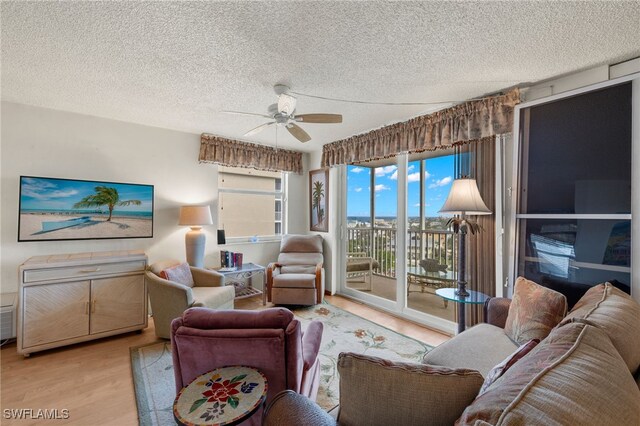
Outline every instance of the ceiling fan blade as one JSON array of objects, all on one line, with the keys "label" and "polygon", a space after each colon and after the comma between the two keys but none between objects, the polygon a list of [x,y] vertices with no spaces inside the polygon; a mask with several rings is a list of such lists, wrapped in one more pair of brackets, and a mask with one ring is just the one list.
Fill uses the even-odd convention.
[{"label": "ceiling fan blade", "polygon": [[290,134],[292,135],[301,142],[303,143],[307,142],[312,139],[311,138],[302,128],[295,124],[291,123],[289,123],[286,127]]},{"label": "ceiling fan blade", "polygon": [[297,121],[308,123],[342,123],[342,114],[333,114],[317,113],[315,114],[301,114],[294,117]]},{"label": "ceiling fan blade", "polygon": [[297,101],[295,97],[283,93],[279,95],[278,102],[278,112],[288,115],[292,115],[295,110]]},{"label": "ceiling fan blade", "polygon": [[224,110],[219,112],[221,112],[221,113],[237,115],[256,116],[272,119],[273,117],[268,115],[262,114],[245,112],[235,111],[230,111]]},{"label": "ceiling fan blade", "polygon": [[256,134],[268,127],[276,123],[274,121],[272,122],[265,123],[249,131],[244,134],[245,137],[251,136]]}]

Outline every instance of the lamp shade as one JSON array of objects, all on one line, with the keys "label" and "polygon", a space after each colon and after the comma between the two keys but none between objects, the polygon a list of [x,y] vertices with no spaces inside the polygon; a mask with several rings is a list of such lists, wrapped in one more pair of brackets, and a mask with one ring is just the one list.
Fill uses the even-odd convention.
[{"label": "lamp shade", "polygon": [[198,226],[209,225],[213,224],[212,219],[211,212],[209,206],[205,205],[206,206],[182,206],[180,212],[179,225],[192,226]]},{"label": "lamp shade", "polygon": [[445,213],[471,215],[486,215],[492,213],[485,204],[480,195],[476,180],[468,178],[462,178],[454,180],[448,196],[443,206],[438,213]]}]

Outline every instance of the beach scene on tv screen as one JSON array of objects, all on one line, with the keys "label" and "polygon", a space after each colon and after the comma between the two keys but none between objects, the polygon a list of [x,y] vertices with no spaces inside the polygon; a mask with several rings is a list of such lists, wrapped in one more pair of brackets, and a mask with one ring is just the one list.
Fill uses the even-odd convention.
[{"label": "beach scene on tv screen", "polygon": [[130,238],[151,237],[153,233],[153,186],[145,185],[32,177],[21,177],[20,190],[20,210],[19,241],[40,240],[117,238]]}]

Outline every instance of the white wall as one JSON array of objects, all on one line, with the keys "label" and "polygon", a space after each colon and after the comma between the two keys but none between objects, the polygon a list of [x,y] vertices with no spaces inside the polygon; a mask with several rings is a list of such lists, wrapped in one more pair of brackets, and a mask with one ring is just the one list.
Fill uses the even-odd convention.
[{"label": "white wall", "polygon": [[[179,207],[184,204],[209,204],[215,216],[217,204],[217,166],[198,163],[200,135],[192,134],[83,115],[11,103],[3,102],[1,114],[0,261],[0,290],[4,293],[18,290],[18,266],[29,257],[44,254],[131,249],[142,249],[148,254],[150,262],[168,258],[185,259],[184,235],[188,229],[177,225]],[[130,239],[40,242],[17,242],[19,179],[22,175],[149,184],[155,185],[154,237],[150,239]],[[308,228],[307,221],[306,192],[307,172],[300,175],[289,175],[289,233],[304,233]],[[279,242],[253,244],[228,244],[223,249],[244,252],[246,261],[266,264],[277,259]],[[215,226],[205,227],[207,238],[205,265],[219,266],[219,249],[216,244]]]}]

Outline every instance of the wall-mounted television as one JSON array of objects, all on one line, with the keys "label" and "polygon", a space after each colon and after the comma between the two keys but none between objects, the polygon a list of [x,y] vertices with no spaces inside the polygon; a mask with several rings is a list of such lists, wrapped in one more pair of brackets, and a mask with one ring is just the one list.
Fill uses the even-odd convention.
[{"label": "wall-mounted television", "polygon": [[18,242],[36,241],[102,239],[137,238],[153,238],[154,186],[150,185],[28,176],[20,176]]}]

